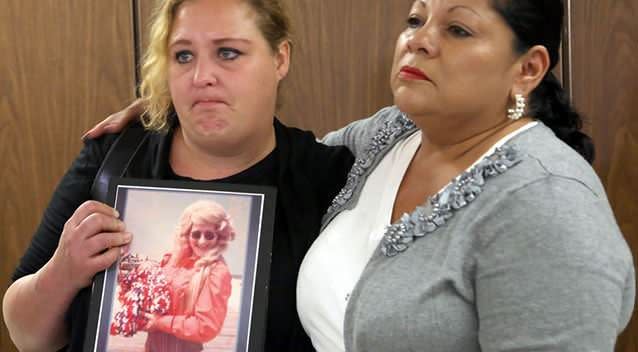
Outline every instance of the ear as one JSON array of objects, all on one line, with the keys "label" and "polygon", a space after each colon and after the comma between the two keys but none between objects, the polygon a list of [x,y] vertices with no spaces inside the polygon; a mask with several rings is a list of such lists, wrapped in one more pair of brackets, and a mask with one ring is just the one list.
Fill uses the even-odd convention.
[{"label": "ear", "polygon": [[528,97],[532,91],[539,85],[549,68],[550,59],[547,49],[541,45],[536,45],[531,48],[517,60],[517,67],[518,67],[512,91],[517,94],[521,94]]},{"label": "ear", "polygon": [[289,70],[290,62],[291,48],[291,44],[289,40],[283,40],[278,46],[276,52],[274,56],[275,62],[275,66],[278,80],[280,81],[285,78]]}]

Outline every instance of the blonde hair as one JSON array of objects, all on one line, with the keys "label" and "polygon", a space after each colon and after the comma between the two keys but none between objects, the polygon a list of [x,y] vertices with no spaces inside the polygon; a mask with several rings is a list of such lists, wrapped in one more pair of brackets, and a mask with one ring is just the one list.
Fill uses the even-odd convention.
[{"label": "blonde hair", "polygon": [[[157,5],[154,10],[151,19],[149,42],[146,52],[142,60],[140,93],[146,109],[142,117],[142,122],[147,129],[163,132],[169,129],[169,115],[174,111],[168,85],[168,66],[169,62],[168,43],[170,33],[175,17],[180,5],[188,0],[158,0]],[[243,0],[251,6],[257,15],[257,26],[273,51],[277,51],[279,45],[284,41],[291,41],[291,27],[289,18],[280,0]]]},{"label": "blonde hair", "polygon": [[227,247],[229,241],[235,240],[235,231],[230,221],[230,217],[222,206],[215,202],[206,200],[199,200],[186,207],[182,213],[177,227],[176,236],[181,237],[189,236],[192,228],[194,224],[211,225],[216,227],[219,235],[219,241],[218,246],[223,248]]},{"label": "blonde hair", "polygon": [[[217,245],[217,251],[206,256],[198,258],[194,264],[196,271],[192,277],[189,286],[190,292],[186,295],[184,303],[188,314],[194,314],[196,305],[206,281],[210,277],[212,268],[216,265],[226,265],[221,254],[227,249],[229,241],[235,240],[235,230],[231,223],[230,218],[225,209],[219,204],[213,201],[205,200],[199,200],[186,207],[182,213],[175,234],[177,242],[182,238],[189,236],[194,224],[211,225],[216,226],[219,237]],[[225,309],[225,306],[218,308]],[[179,253],[173,253],[174,256]]]}]

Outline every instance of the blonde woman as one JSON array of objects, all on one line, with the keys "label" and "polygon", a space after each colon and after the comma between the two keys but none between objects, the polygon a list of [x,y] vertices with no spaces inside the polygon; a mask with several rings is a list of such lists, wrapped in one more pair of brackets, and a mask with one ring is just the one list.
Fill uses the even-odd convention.
[{"label": "blonde woman", "polygon": [[220,332],[226,317],[228,301],[231,294],[231,275],[223,256],[229,242],[235,238],[235,232],[225,209],[215,202],[202,200],[189,205],[183,212],[175,232],[175,249],[165,255],[161,263],[162,270],[170,287],[171,305],[166,315],[148,315],[149,321],[143,330],[147,331],[146,351],[177,352],[202,351],[202,344],[215,338]]},{"label": "blonde woman", "polygon": [[[296,276],[303,256],[318,233],[322,214],[345,181],[345,177],[353,159],[348,149],[318,144],[312,134],[284,126],[274,118],[279,84],[288,72],[291,48],[289,21],[278,0],[160,0],[154,15],[149,48],[143,67],[142,97],[148,107],[144,123],[149,132],[126,172],[128,177],[206,182],[211,181],[275,186],[278,190],[269,289],[265,351],[311,351],[312,347],[296,313]],[[89,141],[58,186],[29,247],[13,275],[14,282],[9,288],[3,300],[3,313],[11,338],[19,349],[25,351],[82,351],[91,283],[95,274],[111,265],[134,234],[127,233],[115,210],[103,204],[90,200],[89,191],[97,171],[117,135],[109,135],[99,139]]]}]

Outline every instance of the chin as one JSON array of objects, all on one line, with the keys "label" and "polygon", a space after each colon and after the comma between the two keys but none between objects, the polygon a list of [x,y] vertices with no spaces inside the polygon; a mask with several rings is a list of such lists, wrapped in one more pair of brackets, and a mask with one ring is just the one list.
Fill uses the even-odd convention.
[{"label": "chin", "polygon": [[428,105],[424,98],[424,97],[413,94],[406,92],[400,92],[394,95],[394,103],[398,109],[406,114],[411,115],[422,115],[428,110],[426,105]]},{"label": "chin", "polygon": [[411,109],[412,104],[410,104],[403,99],[399,98],[398,99],[395,95],[394,101],[394,105],[396,105],[398,109],[402,111],[402,112],[409,113],[409,112]]},{"label": "chin", "polygon": [[199,133],[206,136],[217,135],[227,132],[230,128],[229,122],[224,119],[216,118],[210,119],[211,118],[200,121],[197,125],[197,129]]}]

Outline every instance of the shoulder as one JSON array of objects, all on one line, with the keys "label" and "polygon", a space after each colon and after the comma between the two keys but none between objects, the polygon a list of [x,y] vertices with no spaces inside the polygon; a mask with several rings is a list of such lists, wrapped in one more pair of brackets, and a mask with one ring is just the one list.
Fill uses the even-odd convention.
[{"label": "shoulder", "polygon": [[[566,340],[555,348],[562,351],[567,346],[596,346],[612,339],[625,327],[631,316],[635,293],[635,275],[632,254],[616,222],[606,198],[595,192],[585,178],[549,172],[536,178],[511,187],[505,185],[503,192],[475,208],[473,219],[465,218],[471,225],[461,226],[474,234],[475,247],[471,254],[476,279],[477,302],[483,313],[481,317],[485,339],[496,345],[519,333],[508,328],[518,320],[521,325],[553,316],[552,323],[544,328],[566,333]],[[505,308],[494,303],[502,299],[510,304]],[[597,332],[582,339],[579,333]],[[573,324],[568,328],[557,323],[561,321]],[[591,315],[599,318],[597,323],[591,323]],[[495,194],[500,191],[490,189],[490,193]],[[506,336],[503,341],[494,336]],[[534,329],[538,329],[538,325],[529,325]],[[522,322],[519,316],[527,316]],[[499,187],[498,181],[491,186]],[[538,307],[544,307],[541,313]]]},{"label": "shoulder", "polygon": [[120,135],[118,132],[113,134],[106,134],[97,138],[93,139],[88,139],[83,142],[83,147],[78,158],[86,157],[101,162],[105,157],[108,151]]},{"label": "shoulder", "polygon": [[206,276],[204,279],[207,283],[207,285],[212,291],[217,292],[221,290],[224,291],[230,292],[232,281],[232,275],[227,265],[223,259],[222,259],[215,262],[208,266],[206,270]]},{"label": "shoulder", "polygon": [[605,197],[604,189],[600,180],[591,166],[583,157],[554,135],[552,131],[539,121],[538,125],[519,135],[512,139],[511,144],[518,149],[525,162],[521,168],[521,172],[526,172],[532,175],[548,175],[570,179],[586,188],[599,197]]},{"label": "shoulder", "polygon": [[[490,187],[486,187],[485,193],[491,193],[492,197],[481,204],[480,215],[475,219],[479,226],[484,245],[491,245],[498,239],[503,244],[510,244],[513,248],[523,244],[538,243],[554,254],[571,255],[591,262],[598,258],[612,258],[621,259],[620,265],[626,268],[632,261],[630,252],[625,242],[606,197],[593,191],[589,185],[581,180],[563,175],[547,174],[517,185],[514,181],[509,185],[496,181]],[[498,190],[494,189],[503,185],[504,189]]]},{"label": "shoulder", "polygon": [[225,279],[230,280],[231,278],[231,274],[228,266],[225,260],[226,259],[221,258],[210,264],[210,273],[218,277],[222,277]]},{"label": "shoulder", "polygon": [[[295,214],[296,222],[313,228],[315,224],[313,218],[319,224],[321,216],[328,207],[331,201],[345,183],[347,175],[354,161],[353,154],[344,146],[327,146],[317,141],[312,133],[294,128],[288,127],[276,122],[277,144],[279,162],[280,184],[278,199],[281,199],[285,209]],[[304,219],[298,217],[299,213],[303,213]]]},{"label": "shoulder", "polygon": [[84,141],[84,146],[56,187],[29,245],[15,271],[12,278],[16,280],[22,276],[36,272],[50,259],[56,248],[65,223],[82,203],[90,199],[90,189],[97,172],[105,156],[117,135],[105,135],[99,138]]},{"label": "shoulder", "polygon": [[328,133],[322,140],[323,143],[330,145],[342,145],[346,146],[357,156],[363,151],[364,147],[370,143],[374,135],[393,121],[400,119],[404,115],[394,106],[389,106],[381,109],[371,116],[363,119],[357,120],[338,130]]},{"label": "shoulder", "polygon": [[504,148],[512,151],[515,155],[515,164],[502,174],[494,178],[485,184],[485,189],[489,195],[483,197],[482,201],[516,201],[524,200],[551,204],[565,202],[570,203],[573,199],[588,198],[591,202],[570,205],[574,207],[583,206],[592,202],[603,208],[610,208],[601,182],[591,165],[576,152],[556,137],[551,130],[541,123],[514,137],[505,144]]},{"label": "shoulder", "polygon": [[632,256],[617,223],[601,183],[592,167],[578,154],[553,135],[550,129],[541,124],[515,137],[509,142],[519,155],[519,162],[505,173],[486,183],[480,205],[473,212],[476,216],[471,220],[480,231],[482,244],[488,246],[497,243],[501,246],[515,248],[524,248],[535,242],[546,250],[546,254],[556,255],[575,260],[583,260],[602,265],[616,260],[615,265],[626,270],[632,265]]},{"label": "shoulder", "polygon": [[[484,331],[489,335],[502,333],[508,326],[497,321],[513,321],[523,314],[535,314],[536,307],[544,306],[555,315],[557,321],[566,321],[583,314],[591,314],[605,320],[609,331],[600,333],[593,339],[614,336],[625,326],[631,315],[635,292],[635,275],[632,254],[617,223],[600,181],[589,164],[559,140],[542,124],[514,138],[509,142],[520,154],[519,162],[504,173],[486,182],[483,191],[474,204],[470,205],[464,215],[460,212],[456,229],[460,229],[457,239],[472,243],[470,255],[477,281],[478,296],[483,297],[477,304],[482,306]],[[499,295],[515,304],[509,305],[511,315],[494,320],[486,317],[504,307],[493,305]],[[566,344],[575,346],[579,343],[577,338],[571,339]],[[590,329],[582,324],[574,329]],[[489,337],[495,344],[498,339]],[[537,319],[544,319],[545,312]]]},{"label": "shoulder", "polygon": [[300,172],[309,171],[314,174],[316,172],[332,174],[338,174],[340,178],[345,177],[345,173],[349,170],[354,160],[351,152],[345,147],[336,145],[331,146],[320,143],[312,132],[286,126],[278,122],[275,123],[278,142],[278,148],[285,154],[289,164],[296,168],[301,168]]},{"label": "shoulder", "polygon": [[139,121],[131,124],[126,127],[124,131],[113,133],[106,133],[96,138],[92,138],[84,140],[84,148],[86,148],[97,151],[102,152],[102,154],[106,154],[106,153],[117,140],[123,135],[125,131],[130,130],[137,130],[144,131],[144,127],[142,125]]}]

